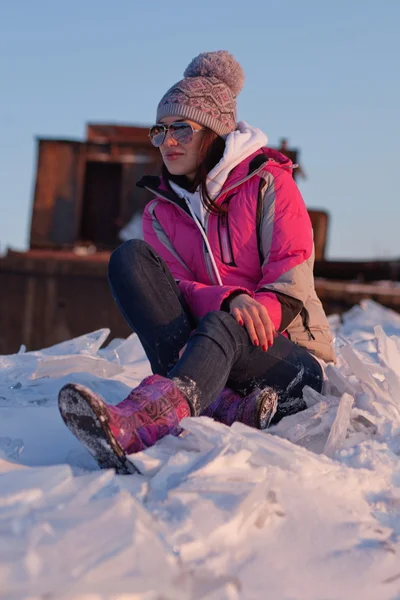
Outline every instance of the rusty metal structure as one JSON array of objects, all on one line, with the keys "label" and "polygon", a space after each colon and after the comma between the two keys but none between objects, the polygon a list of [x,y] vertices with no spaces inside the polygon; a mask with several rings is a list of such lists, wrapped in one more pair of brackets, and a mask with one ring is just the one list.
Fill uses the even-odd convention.
[{"label": "rusty metal structure", "polygon": [[30,238],[30,248],[35,249],[71,249],[80,244],[94,245],[98,250],[113,249],[118,244],[118,232],[123,224],[129,220],[134,212],[141,212],[149,198],[148,192],[135,187],[136,181],[145,175],[156,172],[159,168],[159,153],[149,142],[146,128],[122,126],[88,124],[87,129],[87,139],[83,141],[39,139],[36,183],[34,197]]},{"label": "rusty metal structure", "polygon": [[[102,327],[110,327],[113,337],[124,337],[131,333],[110,295],[107,280],[107,268],[110,252],[120,243],[118,232],[135,214],[140,215],[151,196],[147,191],[136,187],[136,181],[145,175],[159,172],[161,165],[158,152],[148,141],[147,128],[107,124],[88,124],[86,140],[37,139],[37,167],[30,233],[30,249],[26,252],[9,251],[0,261],[0,354],[16,353],[22,343],[29,349],[42,348]],[[393,282],[381,287],[365,283],[381,279],[396,281],[400,279],[400,261],[382,262],[326,261],[324,256],[330,218],[324,210],[309,210],[314,232],[316,252],[316,288],[327,312],[341,312],[367,296],[400,311],[400,289]]]}]

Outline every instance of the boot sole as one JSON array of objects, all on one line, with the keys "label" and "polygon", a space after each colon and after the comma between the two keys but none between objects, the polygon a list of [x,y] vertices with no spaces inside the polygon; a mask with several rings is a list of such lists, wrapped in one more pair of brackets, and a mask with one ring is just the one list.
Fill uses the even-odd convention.
[{"label": "boot sole", "polygon": [[108,422],[108,416],[102,399],[88,388],[78,384],[67,384],[60,391],[58,399],[59,409],[64,422],[69,429],[89,451],[97,462],[101,469],[114,469],[117,474],[131,474],[139,472],[129,460],[121,446],[111,432]]},{"label": "boot sole", "polygon": [[274,391],[269,389],[261,390],[261,391],[258,397],[257,422],[259,429],[263,430],[268,428],[277,410],[278,402],[278,394]]}]

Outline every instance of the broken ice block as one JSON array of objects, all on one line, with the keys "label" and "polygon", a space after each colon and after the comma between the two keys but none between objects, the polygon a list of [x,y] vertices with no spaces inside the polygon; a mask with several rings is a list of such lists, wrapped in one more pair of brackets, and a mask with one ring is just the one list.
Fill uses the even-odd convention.
[{"label": "broken ice block", "polygon": [[336,388],[340,395],[342,395],[347,392],[355,397],[356,389],[348,377],[345,377],[339,370],[339,369],[332,365],[328,365],[325,372],[330,384]]},{"label": "broken ice block", "polygon": [[378,356],[381,363],[396,373],[396,375],[400,377],[400,348],[398,342],[400,338],[391,337],[387,336],[381,327],[377,326],[374,331],[377,339]]},{"label": "broken ice block", "polygon": [[373,334],[376,325],[381,325],[387,335],[393,335],[400,336],[400,315],[392,310],[382,306],[370,299],[363,301],[342,315],[343,321],[343,325],[340,333],[346,338],[351,336],[352,340],[357,342],[364,338],[365,341],[367,333]]},{"label": "broken ice block", "polygon": [[9,437],[0,437],[0,455],[2,455],[6,458],[14,459],[18,459],[24,448],[24,444],[22,439],[17,438],[13,439]]},{"label": "broken ice block", "polygon": [[13,354],[15,355],[4,356],[0,356],[0,364],[1,384],[2,384],[9,388],[16,385],[18,382],[27,380],[36,369],[38,362],[37,357],[27,354]]},{"label": "broken ice block", "polygon": [[114,340],[105,348],[99,351],[99,355],[109,361],[116,362],[121,365],[127,365],[142,359],[145,357],[143,348],[136,333],[132,333],[127,339],[118,339]]},{"label": "broken ice block", "polygon": [[306,447],[314,452],[319,453],[323,452],[324,447],[336,415],[339,399],[336,397],[326,397],[324,400],[305,410],[288,416],[283,419],[276,425],[270,428],[270,432],[286,439],[292,442]]},{"label": "broken ice block", "polygon": [[44,354],[45,355],[55,356],[75,354],[96,354],[107,338],[110,333],[110,329],[104,328],[60,343],[35,353],[35,354],[40,355]]},{"label": "broken ice block", "polygon": [[350,420],[352,407],[354,402],[354,397],[347,393],[344,393],[340,401],[337,411],[336,417],[334,421],[324,448],[324,454],[332,458],[335,456],[336,451],[340,449],[341,445],[345,439],[350,425]]},{"label": "broken ice block", "polygon": [[94,356],[75,355],[67,356],[52,357],[46,358],[38,362],[37,370],[32,374],[32,379],[37,379],[43,377],[59,378],[71,373],[86,372],[100,377],[109,378],[122,372],[123,370],[119,365]]}]

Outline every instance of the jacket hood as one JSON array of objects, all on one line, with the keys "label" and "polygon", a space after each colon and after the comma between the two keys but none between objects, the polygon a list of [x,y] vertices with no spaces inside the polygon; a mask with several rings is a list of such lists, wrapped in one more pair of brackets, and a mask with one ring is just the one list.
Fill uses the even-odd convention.
[{"label": "jacket hood", "polygon": [[292,161],[277,150],[264,147],[258,150],[244,160],[231,171],[222,189],[222,193],[226,189],[239,184],[243,180],[249,178],[264,167],[268,163],[269,165],[274,164],[274,166],[290,171],[294,168]]}]

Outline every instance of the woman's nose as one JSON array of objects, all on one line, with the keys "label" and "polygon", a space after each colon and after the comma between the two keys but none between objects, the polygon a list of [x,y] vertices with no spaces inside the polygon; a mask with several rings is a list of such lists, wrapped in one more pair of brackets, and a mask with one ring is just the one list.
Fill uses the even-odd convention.
[{"label": "woman's nose", "polygon": [[169,147],[178,145],[178,142],[172,138],[169,131],[167,131],[164,141],[164,144]]}]

